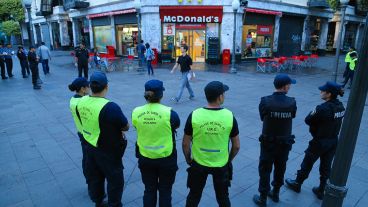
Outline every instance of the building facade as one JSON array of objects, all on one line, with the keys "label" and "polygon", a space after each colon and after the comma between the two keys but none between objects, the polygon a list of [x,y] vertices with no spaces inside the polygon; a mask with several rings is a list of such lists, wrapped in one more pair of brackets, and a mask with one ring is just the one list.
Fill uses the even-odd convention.
[{"label": "building facade", "polygon": [[[212,58],[219,58],[224,49],[232,49],[235,40],[235,51],[243,60],[261,57],[288,56],[304,53],[314,53],[323,54],[336,48],[336,41],[340,24],[340,13],[329,9],[326,0],[301,0],[297,1],[287,0],[280,1],[272,0],[249,0],[246,8],[240,7],[235,14],[231,6],[232,0],[215,1],[211,0],[164,0],[156,1],[144,0],[140,1],[141,8],[137,11],[133,0],[95,0],[91,1],[66,0],[62,1],[40,0],[34,0],[31,11],[33,34],[36,43],[44,42],[53,49],[74,47],[83,41],[90,48],[96,48],[101,52],[106,52],[106,46],[113,46],[116,50],[116,54],[122,56],[137,55],[136,47],[139,37],[150,44],[152,48],[156,48],[161,55],[163,61],[173,61],[180,53],[179,47],[183,44],[189,45],[189,53],[195,62],[204,62]],[[364,16],[356,15],[354,7],[348,5],[343,32],[343,49],[352,46],[358,46],[361,36],[364,23]],[[233,33],[235,29],[236,35],[234,40]]]}]

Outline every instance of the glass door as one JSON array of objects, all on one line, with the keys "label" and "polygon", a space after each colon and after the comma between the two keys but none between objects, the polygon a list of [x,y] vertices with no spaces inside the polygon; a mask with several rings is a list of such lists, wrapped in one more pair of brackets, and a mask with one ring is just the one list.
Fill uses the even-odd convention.
[{"label": "glass door", "polygon": [[193,62],[205,62],[205,36],[206,38],[205,30],[193,30],[193,43],[192,48],[193,48],[192,52],[192,56]]},{"label": "glass door", "polygon": [[176,33],[175,45],[175,49],[176,57],[180,56],[181,54],[180,48],[183,44],[188,46],[188,55],[190,55],[194,63],[195,62],[205,62],[205,30],[177,30]]}]

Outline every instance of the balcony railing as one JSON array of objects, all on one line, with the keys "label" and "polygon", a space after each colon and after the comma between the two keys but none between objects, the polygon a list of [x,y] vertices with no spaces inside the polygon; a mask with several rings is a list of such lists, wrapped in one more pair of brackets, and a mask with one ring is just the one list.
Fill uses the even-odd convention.
[{"label": "balcony railing", "polygon": [[308,2],[308,6],[310,7],[325,8],[329,8],[329,4],[328,4],[327,0],[309,0]]}]

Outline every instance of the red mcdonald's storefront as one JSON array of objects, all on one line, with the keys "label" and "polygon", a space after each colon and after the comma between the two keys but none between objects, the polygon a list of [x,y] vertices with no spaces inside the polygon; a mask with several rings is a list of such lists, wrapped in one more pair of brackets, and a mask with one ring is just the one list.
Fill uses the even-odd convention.
[{"label": "red mcdonald's storefront", "polygon": [[181,54],[180,49],[180,45],[188,45],[189,49],[188,53],[192,58],[194,62],[205,62],[210,57],[217,52],[218,53],[220,45],[220,25],[222,21],[223,13],[223,6],[162,6],[160,8],[160,17],[162,25],[162,58],[163,62],[170,62]]}]

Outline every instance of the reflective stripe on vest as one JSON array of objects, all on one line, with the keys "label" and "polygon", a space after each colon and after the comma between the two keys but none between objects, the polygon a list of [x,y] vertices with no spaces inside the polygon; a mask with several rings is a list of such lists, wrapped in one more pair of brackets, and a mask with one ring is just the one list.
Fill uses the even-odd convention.
[{"label": "reflective stripe on vest", "polygon": [[232,112],[226,109],[216,110],[211,110],[200,108],[193,111],[192,116],[193,139],[192,150],[193,159],[198,163],[204,166],[211,167],[221,167],[225,166],[228,161],[229,157],[229,145],[230,133],[232,129],[233,125],[233,116]]},{"label": "reflective stripe on vest", "polygon": [[82,133],[82,127],[79,117],[77,116],[76,109],[77,105],[81,99],[81,97],[77,98],[73,97],[70,100],[70,110],[72,114],[72,116],[74,120],[74,122],[79,133]]},{"label": "reflective stripe on vest", "polygon": [[352,59],[349,65],[350,70],[353,70],[354,72],[357,60],[357,58],[353,58],[355,59]]},{"label": "reflective stripe on vest", "polygon": [[158,103],[151,103],[135,108],[132,113],[132,122],[133,126],[137,129],[137,144],[141,155],[148,158],[153,159],[168,157],[172,153],[173,149],[173,142],[171,124],[170,122],[171,108]]},{"label": "reflective stripe on vest", "polygon": [[85,140],[93,146],[97,147],[97,143],[99,138],[100,133],[99,122],[99,116],[102,109],[109,101],[107,99],[99,97],[83,96],[77,105],[77,109],[79,113],[81,119],[82,127],[82,133]]}]

